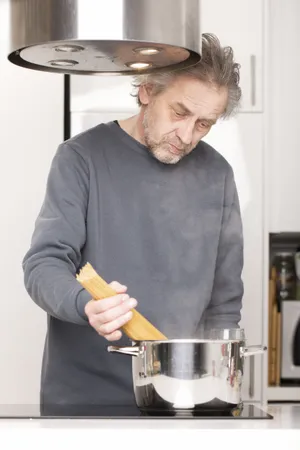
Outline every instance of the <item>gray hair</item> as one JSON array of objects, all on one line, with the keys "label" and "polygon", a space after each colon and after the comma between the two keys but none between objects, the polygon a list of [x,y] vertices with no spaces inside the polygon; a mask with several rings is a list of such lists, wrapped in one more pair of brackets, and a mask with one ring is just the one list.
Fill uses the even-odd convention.
[{"label": "gray hair", "polygon": [[160,93],[177,77],[183,75],[198,79],[204,82],[213,84],[219,87],[226,87],[228,90],[228,102],[223,117],[227,117],[232,116],[239,106],[241,97],[241,88],[239,87],[240,75],[239,73],[240,65],[234,61],[234,55],[233,50],[230,46],[222,47],[217,37],[213,34],[205,33],[202,36],[202,51],[201,60],[195,65],[188,68],[145,75],[138,75],[134,77],[132,85],[135,89],[132,95],[136,97],[138,105],[141,106],[139,95],[139,87],[146,84],[152,85],[154,96]]}]

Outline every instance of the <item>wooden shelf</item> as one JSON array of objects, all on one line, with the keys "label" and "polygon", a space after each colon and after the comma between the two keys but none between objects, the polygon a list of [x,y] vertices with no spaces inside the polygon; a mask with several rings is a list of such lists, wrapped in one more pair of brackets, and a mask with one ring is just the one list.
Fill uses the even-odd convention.
[{"label": "wooden shelf", "polygon": [[299,401],[300,403],[300,387],[268,387],[267,392],[267,401]]}]

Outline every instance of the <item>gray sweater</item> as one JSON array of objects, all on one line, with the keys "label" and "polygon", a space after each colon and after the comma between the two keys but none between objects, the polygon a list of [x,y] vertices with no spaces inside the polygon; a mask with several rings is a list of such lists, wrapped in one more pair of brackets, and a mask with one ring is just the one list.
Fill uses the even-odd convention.
[{"label": "gray sweater", "polygon": [[[238,198],[232,168],[222,156],[206,143],[200,142],[193,152],[175,165],[165,165],[156,160],[145,147],[127,134],[115,122],[99,125],[68,140],[60,145],[53,160],[47,183],[45,199],[36,222],[31,244],[23,262],[25,286],[33,301],[48,314],[48,322],[41,376],[41,405],[48,410],[65,405],[134,404],[130,356],[107,353],[108,342],[89,325],[84,308],[90,297],[74,276],[86,262],[90,262],[102,277],[108,282],[115,280],[128,286],[128,293],[138,300],[138,310],[169,338],[197,337],[202,327],[238,327],[244,287],[241,278],[243,262],[243,237]],[[125,346],[129,343],[125,335],[119,343]]]}]

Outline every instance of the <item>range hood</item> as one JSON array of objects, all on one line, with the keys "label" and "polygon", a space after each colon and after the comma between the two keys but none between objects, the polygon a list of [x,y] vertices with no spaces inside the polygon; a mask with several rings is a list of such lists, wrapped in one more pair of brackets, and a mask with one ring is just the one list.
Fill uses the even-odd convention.
[{"label": "range hood", "polygon": [[10,48],[8,58],[14,64],[30,69],[68,74],[105,75],[132,75],[178,69],[196,64],[201,57],[200,0],[10,0]]}]

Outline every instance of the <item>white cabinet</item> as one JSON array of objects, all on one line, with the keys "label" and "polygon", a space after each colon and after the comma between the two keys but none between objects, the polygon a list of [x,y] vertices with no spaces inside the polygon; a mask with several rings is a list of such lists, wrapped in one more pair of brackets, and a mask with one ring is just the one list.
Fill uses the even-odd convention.
[{"label": "white cabinet", "polygon": [[243,92],[242,107],[241,112],[258,112],[263,110],[263,58],[264,26],[265,0],[201,0],[201,33],[213,33],[219,38],[222,45],[228,45],[232,47],[235,55],[235,59],[241,66],[240,72],[241,76],[241,87]]},{"label": "white cabinet", "polygon": [[274,233],[285,232],[300,232],[300,179],[299,175],[300,159],[300,151],[298,147],[299,133],[297,129],[290,128],[280,137],[278,142],[272,148],[272,156],[269,160],[270,180],[270,223],[269,230]]},{"label": "white cabinet", "polygon": [[300,66],[299,51],[299,45],[300,33],[299,28],[300,6],[299,0],[288,0],[284,3],[280,0],[271,0],[270,5],[270,65],[269,96],[270,124],[268,132],[269,136],[268,143],[268,163],[267,172],[269,184],[269,209],[270,217],[269,232],[300,232],[300,179],[299,174],[300,160],[299,137],[300,98],[299,79]]}]

